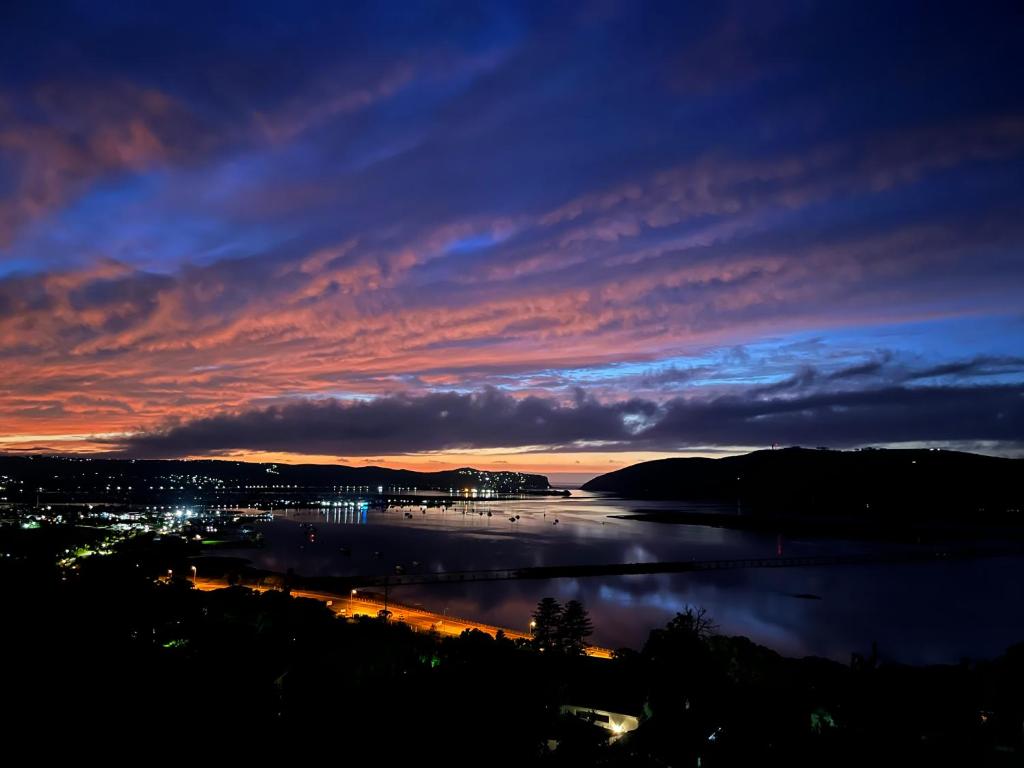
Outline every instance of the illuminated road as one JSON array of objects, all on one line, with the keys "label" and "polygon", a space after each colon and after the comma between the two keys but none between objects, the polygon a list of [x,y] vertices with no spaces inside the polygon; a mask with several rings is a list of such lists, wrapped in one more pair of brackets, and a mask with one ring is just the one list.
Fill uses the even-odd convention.
[{"label": "illuminated road", "polygon": [[[391,614],[391,620],[406,624],[419,631],[435,631],[442,635],[459,636],[466,630],[475,629],[494,637],[499,630],[511,640],[522,639],[529,640],[531,636],[524,632],[482,623],[471,619],[440,614],[388,600],[387,607]],[[340,616],[365,616],[376,617],[384,605],[384,601],[376,596],[362,595],[341,595],[318,591],[291,589],[293,596],[315,599],[326,603],[330,609]],[[230,585],[224,580],[199,578],[194,581],[196,588],[207,591],[226,588]],[[612,650],[595,646],[587,646],[586,651],[588,656],[608,659],[612,657]],[[270,587],[245,585],[259,591],[268,591]]]}]

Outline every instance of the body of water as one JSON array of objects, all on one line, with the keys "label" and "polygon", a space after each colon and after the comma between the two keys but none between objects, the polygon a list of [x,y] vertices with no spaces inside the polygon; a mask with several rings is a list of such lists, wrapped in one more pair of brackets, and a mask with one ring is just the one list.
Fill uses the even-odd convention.
[{"label": "body of water", "polygon": [[[393,599],[509,627],[526,629],[534,606],[544,596],[583,601],[595,624],[594,644],[640,648],[649,632],[688,606],[704,606],[724,633],[742,635],[791,656],[820,655],[848,662],[851,652],[868,652],[875,641],[883,658],[910,663],[955,662],[964,657],[989,658],[1024,638],[1024,556],[941,562],[723,571],[639,576],[403,586],[391,590]],[[644,509],[700,509],[694,505],[624,501],[576,491],[572,497],[465,503],[446,510],[413,507],[385,512],[355,506],[278,511],[273,521],[260,524],[266,543],[263,549],[238,551],[258,567],[312,576],[392,573],[398,564],[406,573],[558,565],[717,559],[842,554],[907,548],[903,545],[805,537],[785,539],[772,535],[693,525],[669,525],[610,517]],[[315,526],[315,538],[302,523]]]}]

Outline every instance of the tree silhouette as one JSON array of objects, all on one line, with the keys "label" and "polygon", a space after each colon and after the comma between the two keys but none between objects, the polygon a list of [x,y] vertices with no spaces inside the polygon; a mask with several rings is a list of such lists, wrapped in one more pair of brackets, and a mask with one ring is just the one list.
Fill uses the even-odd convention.
[{"label": "tree silhouette", "polygon": [[562,615],[562,606],[553,598],[545,597],[538,604],[532,616],[533,640],[534,646],[538,648],[554,648],[559,644]]},{"label": "tree silhouette", "polygon": [[593,625],[585,608],[579,601],[571,600],[565,606],[562,612],[559,636],[561,647],[569,654],[583,654],[585,647],[585,639],[593,633]]},{"label": "tree silhouette", "polygon": [[695,608],[688,606],[684,612],[679,612],[667,625],[667,631],[683,635],[688,635],[700,640],[705,641],[717,633],[718,625],[709,617],[705,608],[701,607]]}]

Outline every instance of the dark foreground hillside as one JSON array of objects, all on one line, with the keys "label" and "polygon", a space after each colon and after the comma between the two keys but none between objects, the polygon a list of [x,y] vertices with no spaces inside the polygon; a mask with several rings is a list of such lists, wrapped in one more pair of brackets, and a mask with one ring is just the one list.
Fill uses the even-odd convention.
[{"label": "dark foreground hillside", "polygon": [[[256,592],[239,586],[203,593],[175,573],[188,573],[188,549],[180,539],[127,541],[110,555],[88,557],[70,568],[56,567],[39,557],[4,558],[0,564],[5,629],[0,644],[5,662],[3,732],[7,750],[138,759],[179,757],[206,762],[217,752],[242,759],[326,754],[342,764],[363,764],[376,755],[384,765],[720,766],[1019,765],[1024,707],[1024,646],[1015,646],[996,660],[939,667],[905,667],[884,662],[884,649],[851,656],[849,665],[815,658],[787,659],[744,638],[722,636],[700,610],[687,609],[636,650],[623,650],[612,660],[588,658],[562,646],[496,639],[474,630],[446,640],[380,619],[344,620],[318,601],[292,597],[285,591]],[[608,731],[564,712],[567,705],[631,714],[640,726],[611,743]]]},{"label": "dark foreground hillside", "polygon": [[774,511],[808,511],[865,516],[891,512],[974,523],[982,521],[1017,522],[1024,507],[1024,460],[1001,458],[944,450],[873,450],[843,451],[791,448],[760,451],[728,458],[674,458],[641,463],[595,478],[583,486],[584,490],[610,492],[628,498],[708,500]]}]

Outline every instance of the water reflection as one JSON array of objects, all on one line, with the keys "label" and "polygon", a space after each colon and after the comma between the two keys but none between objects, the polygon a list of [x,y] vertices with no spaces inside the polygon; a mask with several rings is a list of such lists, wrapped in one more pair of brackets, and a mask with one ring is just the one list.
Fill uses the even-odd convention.
[{"label": "water reflection", "polygon": [[366,524],[368,520],[368,505],[364,502],[345,502],[316,510],[308,509],[295,511],[304,513],[293,517],[307,517],[309,522],[315,521],[346,525],[361,524]]},{"label": "water reflection", "polygon": [[[996,558],[923,564],[883,564],[821,568],[765,569],[621,577],[406,586],[395,590],[394,598],[510,627],[526,626],[535,603],[544,596],[585,601],[596,625],[594,642],[608,646],[640,646],[651,628],[664,623],[688,604],[706,606],[725,633],[744,635],[789,655],[822,655],[848,661],[850,651],[864,651],[876,640],[883,654],[907,662],[957,661],[961,656],[992,656],[1024,637],[1024,619],[1020,589],[1024,572],[1024,558]],[[353,505],[315,509],[289,509],[262,526],[266,548],[242,553],[260,566],[281,572],[290,568],[307,575],[384,575],[399,565],[407,573],[570,564],[588,564],[776,556],[781,544],[789,556],[875,551],[894,545],[806,538],[782,541],[773,535],[698,526],[667,525],[608,517],[631,512],[639,505],[581,494],[568,499],[533,499],[482,504],[466,501],[445,509],[409,507],[384,511]],[[318,527],[315,543],[302,534],[302,522]],[[680,505],[643,503],[644,508],[676,508]]]}]

